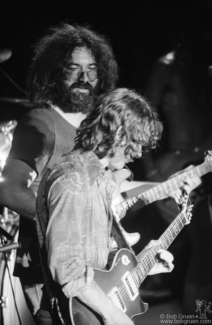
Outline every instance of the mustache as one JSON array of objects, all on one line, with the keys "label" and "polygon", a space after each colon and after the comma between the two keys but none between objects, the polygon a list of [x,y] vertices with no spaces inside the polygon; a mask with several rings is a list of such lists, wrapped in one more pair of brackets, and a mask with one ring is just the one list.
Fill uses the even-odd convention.
[{"label": "mustache", "polygon": [[91,92],[95,91],[94,90],[92,86],[90,84],[86,82],[86,83],[78,81],[76,82],[75,82],[68,88],[71,90],[75,88],[83,89],[87,89],[88,90]]}]

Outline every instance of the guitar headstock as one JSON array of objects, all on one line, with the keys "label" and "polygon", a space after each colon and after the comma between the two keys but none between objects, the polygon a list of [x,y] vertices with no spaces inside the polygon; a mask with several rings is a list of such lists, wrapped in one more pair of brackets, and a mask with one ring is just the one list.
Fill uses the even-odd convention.
[{"label": "guitar headstock", "polygon": [[212,150],[209,150],[205,153],[207,154],[205,158],[205,163],[207,163],[207,167],[211,170],[209,171],[212,171]]},{"label": "guitar headstock", "polygon": [[184,194],[182,200],[181,207],[182,205],[182,212],[184,215],[186,219],[186,224],[189,224],[191,221],[192,215],[191,210],[192,212],[193,205],[190,200],[188,194]]}]

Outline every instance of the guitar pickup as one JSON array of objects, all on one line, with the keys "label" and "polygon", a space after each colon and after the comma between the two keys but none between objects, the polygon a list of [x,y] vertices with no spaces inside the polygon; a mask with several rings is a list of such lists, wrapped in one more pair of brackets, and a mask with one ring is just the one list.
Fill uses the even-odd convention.
[{"label": "guitar pickup", "polygon": [[131,301],[134,301],[139,294],[138,289],[132,276],[130,272],[126,272],[122,278],[122,280],[124,283],[126,288]]}]

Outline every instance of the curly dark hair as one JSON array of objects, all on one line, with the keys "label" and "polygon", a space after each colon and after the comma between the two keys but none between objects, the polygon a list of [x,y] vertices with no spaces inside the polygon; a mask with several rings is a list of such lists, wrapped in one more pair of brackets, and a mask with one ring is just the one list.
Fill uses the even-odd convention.
[{"label": "curly dark hair", "polygon": [[[82,151],[80,152],[94,151],[99,158],[101,159],[108,155],[112,157],[117,146],[121,146],[125,138],[125,144],[129,143],[125,152],[130,158],[139,157],[141,156],[141,148],[155,148],[159,139],[160,139],[163,128],[161,123],[155,110],[152,108],[144,97],[132,90],[124,88],[117,88],[111,92],[100,97],[95,107],[81,124],[77,132],[75,149]],[[117,143],[116,136],[117,130],[121,126],[121,138]]]},{"label": "curly dark hair", "polygon": [[83,26],[73,26],[63,22],[59,27],[50,28],[47,35],[40,39],[35,47],[35,54],[28,77],[28,96],[32,103],[37,107],[49,107],[50,103],[57,106],[58,99],[61,95],[61,84],[63,83],[64,75],[64,70],[67,66],[73,52],[76,47],[85,47],[90,50],[95,59],[98,70],[98,95],[105,93],[114,89],[118,79],[117,64],[111,47],[107,39],[88,28]]}]

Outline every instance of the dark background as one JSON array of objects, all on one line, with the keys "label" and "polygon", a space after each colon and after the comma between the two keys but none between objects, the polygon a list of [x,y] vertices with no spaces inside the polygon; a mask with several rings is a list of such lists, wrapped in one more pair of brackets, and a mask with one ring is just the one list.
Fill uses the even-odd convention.
[{"label": "dark background", "polygon": [[[12,55],[10,59],[0,65],[0,127],[10,120],[19,120],[29,107],[13,103],[11,98],[25,98],[25,95],[10,82],[1,71],[2,68],[21,88],[25,89],[27,74],[33,54],[33,46],[38,38],[42,36],[47,28],[65,22],[91,25],[94,30],[104,35],[109,39],[114,50],[115,56],[119,66],[119,72],[120,78],[118,86],[131,88],[141,91],[144,95],[148,77],[152,67],[157,59],[175,49],[177,45],[186,37],[195,39],[203,29],[208,41],[212,34],[212,0],[88,0],[56,0],[48,1],[30,0],[26,1],[22,0],[2,0],[0,6],[0,49],[7,48],[12,49]],[[166,228],[167,224],[162,223],[161,219],[157,218],[158,213],[153,206],[148,219],[143,219],[142,229],[147,229],[142,236],[143,242],[153,238],[152,231],[148,227],[162,233],[162,227]],[[187,256],[180,253],[179,259],[175,253],[176,271],[170,276],[165,276],[171,283],[177,287],[176,291],[183,286],[184,277],[180,274],[184,272],[183,264]],[[136,174],[138,179],[144,179],[144,174],[142,170],[142,162],[138,161],[131,167]],[[126,224],[130,231],[137,231],[137,222],[130,222]],[[210,42],[207,42],[209,56],[207,65],[212,65],[212,54]],[[178,251],[185,250],[183,244],[184,240],[180,236],[180,240],[176,241]],[[187,237],[186,233],[182,231],[182,236]],[[202,298],[196,294],[193,303],[196,298]]]},{"label": "dark background", "polygon": [[[23,88],[25,88],[27,72],[33,55],[33,46],[38,38],[42,36],[47,27],[56,25],[62,21],[81,24],[89,24],[92,28],[110,39],[119,66],[120,76],[119,86],[125,86],[145,92],[145,85],[150,70],[156,59],[174,49],[181,40],[189,26],[195,21],[195,29],[204,24],[205,17],[201,17],[200,9],[203,5],[210,8],[211,1],[197,0],[84,0],[24,1],[1,1],[0,10],[0,48],[8,48],[12,50],[12,57],[0,66],[5,71]],[[12,119],[19,120],[27,108],[20,105],[10,104],[0,101],[0,122]],[[18,90],[0,72],[0,97],[25,97],[22,93]]]}]

